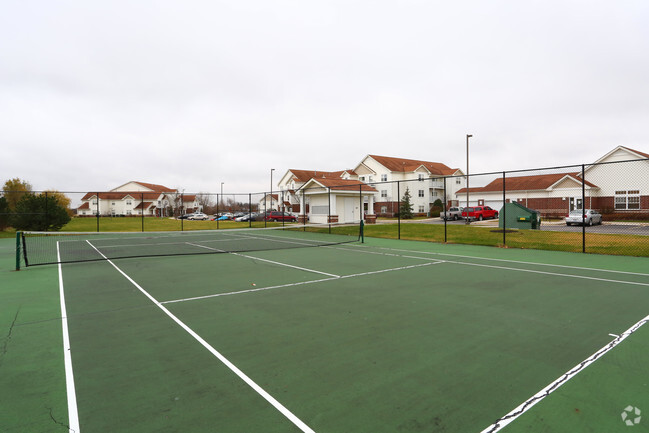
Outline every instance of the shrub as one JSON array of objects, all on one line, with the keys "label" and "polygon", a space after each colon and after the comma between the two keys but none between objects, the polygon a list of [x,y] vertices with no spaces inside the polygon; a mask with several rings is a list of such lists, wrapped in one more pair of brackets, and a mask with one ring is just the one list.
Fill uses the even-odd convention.
[{"label": "shrub", "polygon": [[11,218],[11,225],[17,230],[50,231],[55,230],[59,230],[70,221],[70,217],[65,207],[61,206],[55,196],[36,195],[29,193],[23,196],[17,203],[15,212]]}]

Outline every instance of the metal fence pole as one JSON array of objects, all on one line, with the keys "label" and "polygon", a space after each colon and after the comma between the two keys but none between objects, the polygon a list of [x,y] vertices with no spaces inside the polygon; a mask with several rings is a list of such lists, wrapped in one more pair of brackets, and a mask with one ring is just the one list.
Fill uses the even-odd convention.
[{"label": "metal fence pole", "polygon": [[397,181],[397,196],[398,200],[397,203],[398,209],[397,207],[398,227],[398,239],[401,239],[400,235],[401,229],[401,206],[400,185],[400,181]]},{"label": "metal fence pole", "polygon": [[184,193],[181,193],[181,202],[179,208],[179,217],[181,221],[181,231],[184,231],[184,206]]},{"label": "metal fence pole", "polygon": [[143,193],[141,193],[141,203],[142,207],[141,214],[141,231],[144,232],[144,215],[145,209]]},{"label": "metal fence pole", "polygon": [[307,217],[306,207],[305,194],[305,190],[306,189],[302,188],[302,199],[301,208],[303,220],[303,227],[304,225],[303,231],[306,231]]},{"label": "metal fence pole", "polygon": [[331,234],[331,188],[329,187],[327,187],[328,193],[328,218],[329,234]]},{"label": "metal fence pole", "polygon": [[48,225],[49,227],[48,221],[49,223],[48,206],[48,196],[47,191],[44,192],[45,202],[45,231],[48,231]]},{"label": "metal fence pole", "polygon": [[252,226],[252,208],[251,193],[249,193],[249,211],[248,215],[249,227],[250,229]]},{"label": "metal fence pole", "polygon": [[363,205],[362,186],[362,184],[359,184],[359,203],[360,203],[359,207],[359,211],[360,221],[362,222],[364,219],[363,210],[364,212]]},{"label": "metal fence pole", "polygon": [[507,172],[503,171],[503,200],[502,215],[499,215],[500,218],[502,218],[503,236],[503,246],[507,245],[506,244],[506,222],[507,224],[506,215],[506,173]]},{"label": "metal fence pole", "polygon": [[443,196],[443,210],[444,230],[444,242],[447,243],[447,217],[448,217],[446,213],[447,211],[447,195],[446,184],[447,178],[443,177],[444,184],[443,185],[444,189]]},{"label": "metal fence pole", "polygon": [[582,253],[586,253],[586,231],[585,216],[586,218],[585,212],[586,208],[585,207],[585,167],[582,163],[582,170],[581,174],[582,182]]},{"label": "metal fence pole", "polygon": [[99,194],[97,191],[96,196],[96,226],[97,230],[95,231],[99,232],[100,231],[99,216]]}]

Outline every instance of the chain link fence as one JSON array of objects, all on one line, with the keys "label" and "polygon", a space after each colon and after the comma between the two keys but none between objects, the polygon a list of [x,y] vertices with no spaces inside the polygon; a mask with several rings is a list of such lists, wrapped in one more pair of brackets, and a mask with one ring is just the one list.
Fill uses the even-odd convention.
[{"label": "chain link fence", "polygon": [[[238,227],[263,227],[280,224],[329,224],[365,221],[365,235],[370,236],[504,247],[543,249],[575,252],[649,256],[649,159],[535,169],[474,174],[467,176],[432,176],[428,173],[415,174],[417,178],[364,183],[350,179],[314,179],[294,189],[242,194],[124,191],[34,191],[2,191],[0,202],[0,229],[4,230],[24,219],[36,221],[36,229],[45,231],[58,229],[51,221],[62,216],[55,211],[58,203],[71,219],[62,228],[66,231],[143,231],[216,229]],[[39,204],[28,208],[19,204],[25,195],[45,197]]]}]

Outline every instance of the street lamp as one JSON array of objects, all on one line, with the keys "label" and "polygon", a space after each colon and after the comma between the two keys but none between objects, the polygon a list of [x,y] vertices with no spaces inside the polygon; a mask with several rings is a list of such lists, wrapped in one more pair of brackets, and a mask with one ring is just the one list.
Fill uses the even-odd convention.
[{"label": "street lamp", "polygon": [[[467,189],[466,193],[467,197],[466,202],[466,206],[468,209],[469,205],[469,140],[472,136],[471,134],[467,134],[466,137],[466,155],[467,161],[466,180],[467,178],[466,185],[466,189]],[[465,220],[465,224],[470,224],[469,214],[467,209],[467,216]]]},{"label": "street lamp", "polygon": [[273,198],[272,194],[273,190],[273,182],[272,180],[274,168],[271,168],[270,175],[270,210],[274,210],[272,208],[272,202]]}]

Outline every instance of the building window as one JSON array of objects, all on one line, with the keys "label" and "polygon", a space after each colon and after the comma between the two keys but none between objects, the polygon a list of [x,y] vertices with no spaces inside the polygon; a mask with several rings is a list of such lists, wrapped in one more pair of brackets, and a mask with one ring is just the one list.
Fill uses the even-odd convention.
[{"label": "building window", "polygon": [[431,190],[431,197],[438,197],[438,193],[437,190]]},{"label": "building window", "polygon": [[420,173],[418,175],[418,179],[419,181],[423,181],[424,179],[424,175]]},{"label": "building window", "polygon": [[424,190],[418,190],[418,197],[424,197]]},{"label": "building window", "polygon": [[97,201],[96,200],[92,202],[92,205],[95,206],[97,205]]},{"label": "building window", "polygon": [[629,190],[627,191],[615,191],[615,210],[636,210],[640,209],[640,190]]},{"label": "building window", "polygon": [[127,210],[126,213],[126,215],[132,215],[132,211],[131,210]]},{"label": "building window", "polygon": [[365,177],[364,176],[360,176],[359,179],[359,180],[364,182],[365,181]]},{"label": "building window", "polygon": [[387,190],[381,190],[381,198],[387,198]]},{"label": "building window", "polygon": [[456,185],[461,185],[461,178],[456,178]]},{"label": "building window", "polygon": [[421,206],[420,204],[418,212],[420,213],[424,213],[425,212],[425,208],[422,204]]},{"label": "building window", "polygon": [[381,206],[381,213],[383,214],[387,213],[387,206]]},{"label": "building window", "polygon": [[387,181],[387,174],[382,174],[381,177],[381,181],[383,182]]},{"label": "building window", "polygon": [[115,202],[111,202],[111,205],[114,206],[115,206]]},{"label": "building window", "polygon": [[127,200],[126,203],[126,205],[131,206],[132,204],[131,200]]}]

